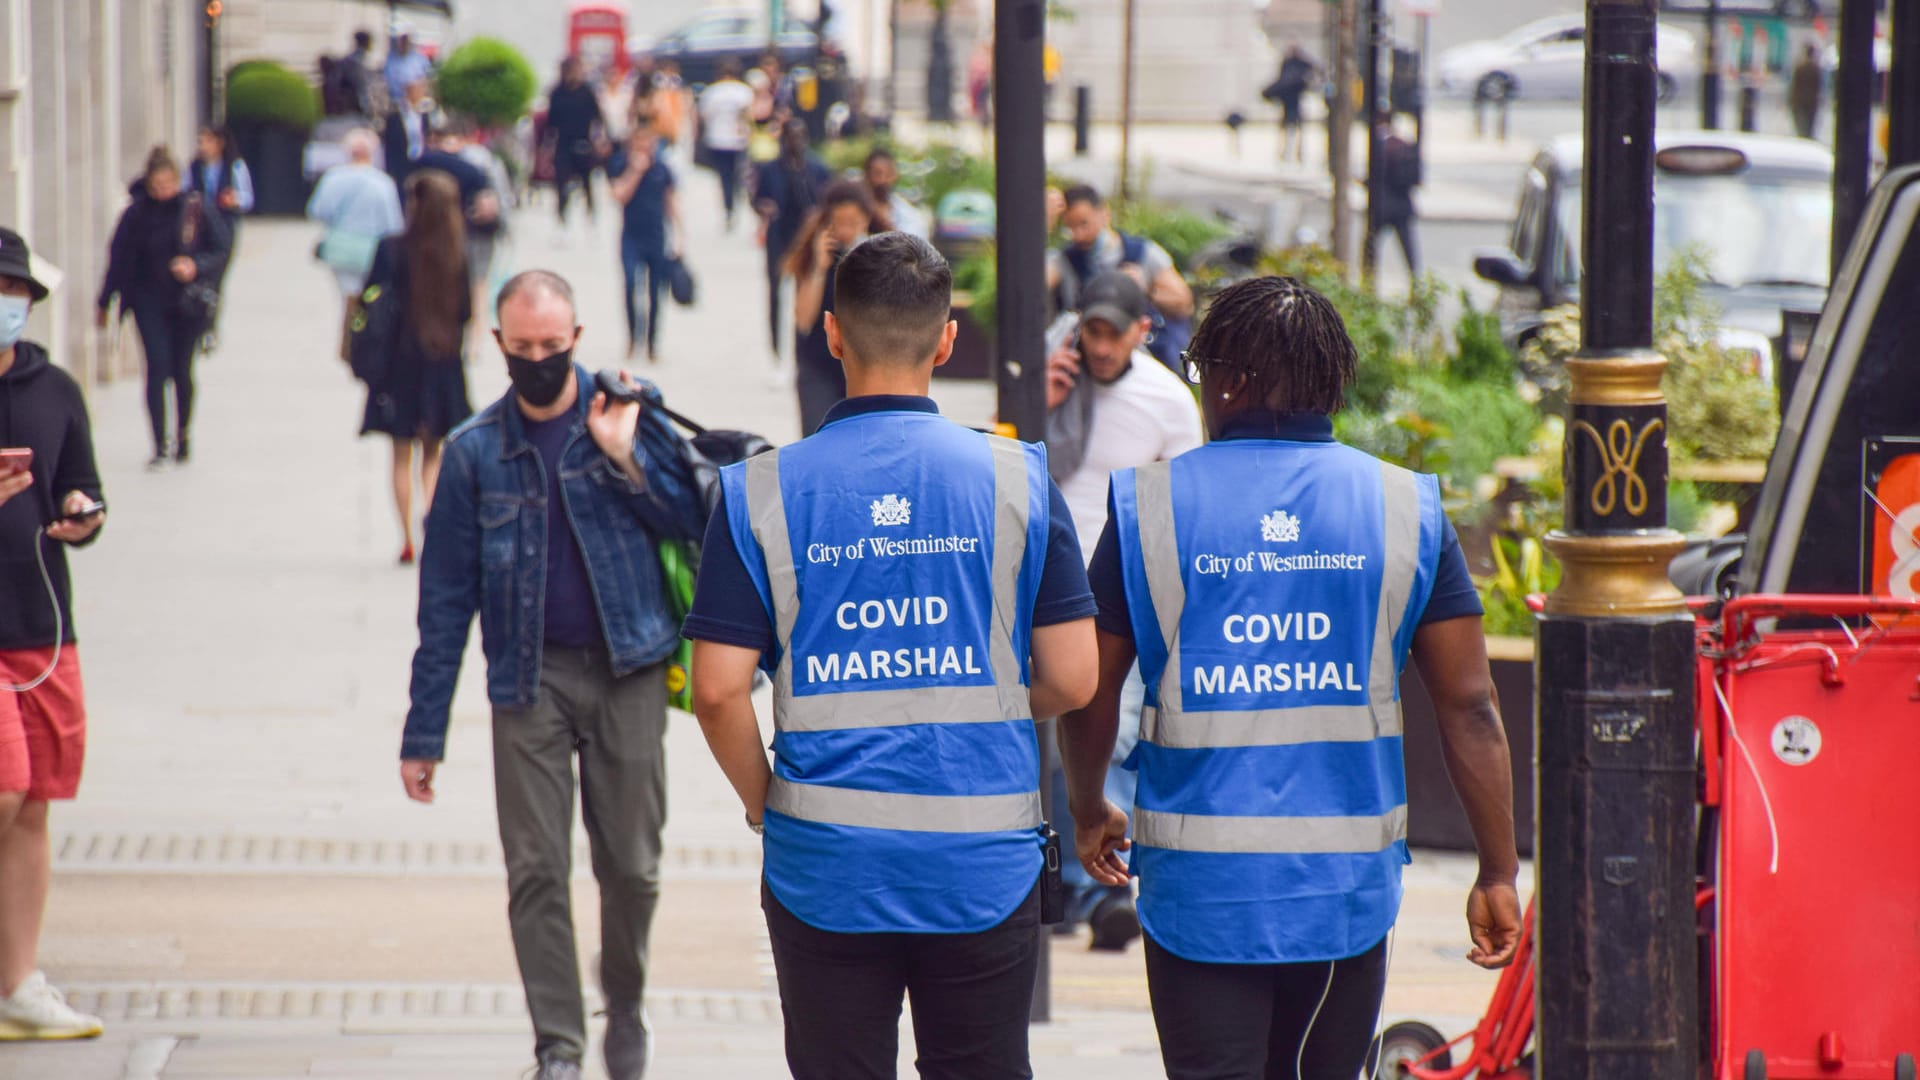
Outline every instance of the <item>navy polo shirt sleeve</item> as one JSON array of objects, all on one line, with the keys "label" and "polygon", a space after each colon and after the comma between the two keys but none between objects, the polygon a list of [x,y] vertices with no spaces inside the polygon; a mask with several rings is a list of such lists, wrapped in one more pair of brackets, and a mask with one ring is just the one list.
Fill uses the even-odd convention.
[{"label": "navy polo shirt sleeve", "polygon": [[[1432,592],[1419,622],[1421,626],[1451,619],[1483,614],[1483,608],[1472,580],[1455,530],[1450,520],[1443,517],[1442,544]],[[1113,506],[1110,494],[1108,522],[1097,541],[1087,573],[1097,606],[1096,625],[1101,631],[1132,640],[1133,630],[1121,566],[1117,537],[1113,524]]]},{"label": "navy polo shirt sleeve", "polygon": [[1089,587],[1082,554],[1070,511],[1058,486],[1049,477],[1049,531],[1047,549],[1032,624],[1038,628],[1093,617],[1096,613],[1095,599]]},{"label": "navy polo shirt sleeve", "polygon": [[772,623],[734,542],[724,496],[709,519],[701,550],[701,559],[692,606],[681,631],[683,637],[767,652],[776,645]]},{"label": "navy polo shirt sleeve", "polygon": [[[681,631],[684,637],[768,652],[775,645],[774,627],[734,543],[724,497],[707,524],[693,605]],[[1096,610],[1069,510],[1060,491],[1050,480],[1048,542],[1033,618],[1034,626],[1046,626],[1092,617]]]}]

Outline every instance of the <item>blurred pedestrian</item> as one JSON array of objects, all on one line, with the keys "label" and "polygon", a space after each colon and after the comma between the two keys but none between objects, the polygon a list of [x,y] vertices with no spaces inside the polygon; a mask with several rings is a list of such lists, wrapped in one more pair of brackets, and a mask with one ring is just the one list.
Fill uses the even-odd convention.
[{"label": "blurred pedestrian", "polygon": [[382,138],[386,169],[396,185],[404,183],[415,162],[428,148],[434,103],[428,95],[429,88],[424,79],[408,85],[402,95],[394,99],[397,104],[386,120]]},{"label": "blurred pedestrian", "polygon": [[1305,92],[1316,80],[1318,67],[1298,45],[1289,45],[1275,81],[1263,91],[1263,98],[1281,108],[1281,159],[1304,163],[1303,114],[1302,103]]},{"label": "blurred pedestrian", "polygon": [[781,59],[776,49],[765,50],[750,75],[750,82],[755,95],[752,116],[755,126],[778,131],[793,113],[793,89],[790,74],[784,71]]},{"label": "blurred pedestrian", "polygon": [[581,333],[568,283],[549,272],[530,271],[510,279],[500,292],[498,334],[512,388],[448,441],[446,473],[428,517],[409,711],[401,743],[401,777],[409,798],[430,804],[471,621],[479,612],[492,720],[494,785],[509,888],[508,920],[535,1035],[538,1080],[578,1080],[588,1038],[570,900],[575,769],[600,902],[599,976],[608,1021],[602,1050],[611,1080],[638,1080],[646,1070],[652,1042],[643,1011],[650,929],[660,888],[661,831],[666,811],[667,661],[677,649],[680,628],[662,587],[658,543],[698,538],[707,516],[668,421],[651,405],[611,403],[573,357]]},{"label": "blurred pedestrian", "polygon": [[[183,192],[199,195],[206,209],[222,216],[231,244],[237,247],[240,217],[253,211],[255,201],[253,185],[246,163],[240,159],[227,129],[203,125],[197,134],[195,155],[182,177]],[[216,303],[197,346],[202,353],[210,354],[217,350],[216,334],[220,308]],[[220,278],[212,283],[217,298],[224,293],[224,265]]]},{"label": "blurred pedestrian", "polygon": [[1392,230],[1397,236],[1411,279],[1417,279],[1421,271],[1417,238],[1414,229],[1418,217],[1413,191],[1422,181],[1418,148],[1383,115],[1375,120],[1375,136],[1379,141],[1381,175],[1375,189],[1379,192],[1380,204],[1376,217],[1381,230]]},{"label": "blurred pedestrian", "polygon": [[[788,1069],[797,1080],[871,1080],[896,1076],[903,997],[910,1004],[920,1076],[953,1080],[1031,1078],[1029,1032],[1043,908],[1044,838],[1033,719],[1084,704],[1095,680],[1090,601],[1074,537],[1038,446],[980,434],[942,418],[928,394],[932,372],[952,354],[951,269],[925,241],[892,232],[853,249],[838,272],[843,308],[828,325],[853,393],[816,435],[724,469],[686,634],[694,640],[694,709],[710,748],[763,842],[762,901],[781,998]],[[752,695],[758,668],[774,679],[771,764]]]},{"label": "blurred pedestrian", "polygon": [[831,407],[846,397],[847,385],[844,371],[829,342],[826,317],[835,309],[835,272],[844,256],[868,235],[872,227],[873,205],[862,183],[842,180],[826,188],[817,207],[808,214],[794,238],[786,268],[795,281],[796,387],[803,437],[817,431]]},{"label": "blurred pedestrian", "polygon": [[[649,363],[658,361],[657,342],[662,296],[673,261],[683,257],[685,233],[680,221],[675,176],[661,157],[659,138],[651,126],[638,126],[612,164],[612,196],[623,208],[621,249],[628,336],[628,358],[636,356],[643,339]],[[638,305],[644,287],[645,311]]]},{"label": "blurred pedestrian", "polygon": [[389,50],[384,66],[384,79],[390,100],[398,102],[403,99],[411,87],[427,81],[432,72],[431,60],[416,48],[410,32],[402,29],[389,38]]},{"label": "blurred pedestrian", "polygon": [[991,39],[981,41],[975,48],[969,59],[968,70],[968,89],[970,109],[976,121],[982,128],[983,138],[991,136],[992,114],[993,56]]},{"label": "blurred pedestrian", "polygon": [[[157,146],[150,152],[143,174],[130,188],[131,202],[118,221],[110,244],[108,265],[97,302],[96,325],[105,328],[113,300],[120,299],[122,316],[130,310],[142,341],[146,367],[146,396],[153,442],[149,469],[161,468],[170,458],[179,465],[189,462],[191,421],[194,401],[193,364],[199,340],[207,328],[217,295],[216,289],[231,256],[231,240],[223,215],[207,208],[199,195],[183,193],[179,168],[165,147]],[[167,414],[168,386],[173,390],[174,416],[170,429]]]},{"label": "blurred pedestrian", "polygon": [[866,157],[862,175],[875,209],[874,232],[901,231],[925,240],[930,238],[928,218],[925,211],[908,200],[898,192],[899,168],[894,155],[884,147],[875,147]]},{"label": "blurred pedestrian", "polygon": [[[415,163],[417,169],[436,169],[453,178],[460,191],[461,210],[464,224],[469,287],[473,292],[472,309],[481,311],[485,306],[483,294],[494,258],[496,242],[504,224],[503,209],[506,192],[494,175],[492,153],[474,143],[474,123],[463,117],[447,117],[435,125],[428,150]],[[471,152],[478,151],[479,164]]]},{"label": "blurred pedestrian", "polygon": [[[1048,465],[1069,507],[1083,553],[1090,557],[1107,521],[1109,477],[1113,471],[1171,459],[1205,442],[1198,410],[1188,384],[1143,348],[1153,326],[1146,294],[1133,276],[1116,270],[1097,276],[1080,291],[1077,327],[1048,358]],[[1122,951],[1140,932],[1131,887],[1101,885],[1072,859],[1062,866],[1068,897],[1065,921],[1054,928],[1058,934],[1084,921],[1091,929],[1090,945],[1095,950]],[[1136,670],[1123,682],[1116,738],[1103,785],[1108,799],[1120,807],[1134,806],[1135,775],[1124,766],[1139,736],[1144,688]],[[1055,784],[1056,828],[1072,836],[1073,823],[1062,774],[1049,778]]]},{"label": "blurred pedestrian", "polygon": [[1814,139],[1824,90],[1825,73],[1820,62],[1817,47],[1809,43],[1790,73],[1787,94],[1789,107],[1797,136],[1804,139]]},{"label": "blurred pedestrian", "polygon": [[766,253],[769,303],[769,324],[773,349],[778,353],[788,329],[782,317],[781,286],[797,235],[826,187],[833,182],[832,171],[811,151],[804,121],[789,120],[781,130],[779,157],[756,168],[754,188],[754,208],[760,217],[762,244]]},{"label": "blurred pedestrian", "polygon": [[739,79],[741,70],[739,62],[730,58],[719,62],[715,81],[701,92],[697,107],[700,123],[700,139],[706,156],[719,179],[727,229],[731,231],[735,222],[737,191],[745,154],[751,135],[751,113],[754,103],[754,91]]},{"label": "blurred pedestrian", "polygon": [[0,401],[0,445],[9,457],[0,463],[0,1041],[59,1040],[96,1037],[103,1031],[101,1019],[73,1010],[37,967],[37,952],[50,881],[49,804],[76,798],[85,753],[86,716],[65,549],[93,543],[104,521],[103,498],[82,390],[40,344],[23,339],[30,308],[49,294],[34,274],[29,249],[18,233],[0,227]]},{"label": "blurred pedestrian", "polygon": [[389,174],[372,164],[377,141],[369,129],[355,128],[342,139],[349,160],[328,170],[321,178],[307,206],[307,216],[326,226],[316,255],[334,273],[343,303],[361,295],[380,240],[400,233],[405,225],[398,190]]},{"label": "blurred pedestrian", "polygon": [[1085,184],[1069,187],[1057,203],[1068,235],[1068,244],[1049,253],[1046,282],[1059,310],[1078,310],[1078,291],[1096,276],[1115,269],[1131,274],[1147,292],[1156,329],[1148,343],[1149,352],[1170,369],[1177,369],[1195,308],[1193,293],[1168,252],[1153,240],[1120,232],[1112,226],[1112,212],[1095,189]]},{"label": "blurred pedestrian", "polygon": [[552,152],[558,217],[563,234],[572,187],[578,181],[590,220],[596,215],[592,178],[598,162],[598,148],[604,138],[605,120],[595,90],[586,80],[582,63],[578,58],[571,57],[562,62],[559,82],[549,90],[545,138]]},{"label": "blurred pedestrian", "polygon": [[461,348],[472,309],[466,258],[465,230],[457,182],[439,170],[419,169],[406,184],[406,225],[403,234],[380,241],[368,278],[369,285],[381,285],[400,316],[385,377],[369,388],[360,434],[388,435],[392,445],[391,487],[403,537],[399,562],[410,565],[415,559],[413,520],[414,457],[418,448],[421,502],[431,507],[441,463],[442,440],[471,414]]},{"label": "blurred pedestrian", "polygon": [[[1339,314],[1324,297],[1291,278],[1267,277],[1231,285],[1214,298],[1185,364],[1214,441],[1171,460],[1113,473],[1108,520],[1087,570],[1098,606],[1099,691],[1061,730],[1078,859],[1093,878],[1116,888],[1138,876],[1149,996],[1169,1078],[1357,1077],[1376,1035],[1408,852],[1400,677],[1410,657],[1435,701],[1442,752],[1473,833],[1480,864],[1465,905],[1473,964],[1492,969],[1510,964],[1521,936],[1509,750],[1488,670],[1479,600],[1433,476],[1413,473],[1336,442],[1333,421],[1355,376],[1356,352]],[[1102,794],[1124,682],[1137,660],[1152,707],[1131,758],[1139,784],[1129,843],[1127,813]],[[1249,552],[1245,572],[1205,552]],[[1285,570],[1298,561],[1313,572],[1266,572],[1262,563]]]}]

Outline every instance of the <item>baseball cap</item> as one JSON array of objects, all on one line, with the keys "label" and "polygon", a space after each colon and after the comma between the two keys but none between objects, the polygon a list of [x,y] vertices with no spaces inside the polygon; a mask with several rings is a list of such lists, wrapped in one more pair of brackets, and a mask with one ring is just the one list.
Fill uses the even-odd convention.
[{"label": "baseball cap", "polygon": [[1109,271],[1096,276],[1082,288],[1079,300],[1082,321],[1097,320],[1107,323],[1119,330],[1126,330],[1148,315],[1148,302],[1145,292],[1133,277],[1122,271]]},{"label": "baseball cap", "polygon": [[48,295],[49,289],[33,274],[31,253],[25,241],[17,232],[0,227],[0,276],[12,277],[25,281],[29,288],[33,302],[38,303]]}]

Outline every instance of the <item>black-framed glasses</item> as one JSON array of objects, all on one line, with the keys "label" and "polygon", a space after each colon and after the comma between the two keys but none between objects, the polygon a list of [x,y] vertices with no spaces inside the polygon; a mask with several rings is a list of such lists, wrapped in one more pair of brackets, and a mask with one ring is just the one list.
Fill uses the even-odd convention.
[{"label": "black-framed glasses", "polygon": [[1231,368],[1244,372],[1250,372],[1254,370],[1250,365],[1228,360],[1198,356],[1194,355],[1191,350],[1182,350],[1180,358],[1184,365],[1185,377],[1190,384],[1197,386],[1202,382],[1203,369],[1209,366]]}]

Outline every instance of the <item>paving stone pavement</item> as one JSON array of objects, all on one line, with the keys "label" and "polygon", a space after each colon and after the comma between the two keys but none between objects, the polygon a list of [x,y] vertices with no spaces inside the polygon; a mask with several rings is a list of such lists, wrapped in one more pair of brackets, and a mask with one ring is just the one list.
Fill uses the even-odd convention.
[{"label": "paving stone pavement", "polygon": [[[255,220],[244,225],[216,355],[201,360],[193,464],[149,475],[141,388],[132,380],[94,388],[90,401],[112,518],[100,543],[76,556],[77,620],[90,706],[90,754],[80,800],[55,808],[56,875],[41,963],[82,1007],[102,1009],[110,1024],[104,1039],[68,1045],[0,1045],[0,1080],[239,1077],[519,1077],[532,1062],[511,952],[492,803],[488,719],[477,634],[463,672],[435,806],[406,802],[395,765],[413,638],[414,575],[391,562],[400,542],[388,491],[385,442],[355,439],[363,396],[334,355],[339,310],[330,277],[310,258],[317,232],[305,223]],[[650,1003],[661,1041],[654,1077],[780,1077],[781,1035],[757,895],[758,849],[690,717],[675,716],[668,733],[671,814]],[[723,234],[711,176],[687,177],[692,263],[702,280],[702,305],[665,313],[662,364],[634,365],[687,414],[789,441],[798,433],[791,389],[777,381],[765,337],[760,253],[747,230]],[[1160,1076],[1139,954],[1090,954],[1081,938],[1053,942],[1055,1023],[1033,1029],[1037,1075]],[[1480,1009],[1492,980],[1465,963],[1461,911],[1472,862],[1423,855],[1412,868],[1387,1011],[1463,1028]],[[519,212],[508,266],[556,268],[576,282],[586,334],[579,355],[591,368],[623,363],[614,215],[561,232],[544,205]],[[944,382],[936,391],[951,416],[979,425],[992,417],[989,386]],[[597,903],[578,835],[574,904],[585,961],[597,936]],[[504,365],[490,347],[468,360],[476,406],[504,391]],[[911,1031],[903,1025],[903,1074],[911,1076]]]}]

